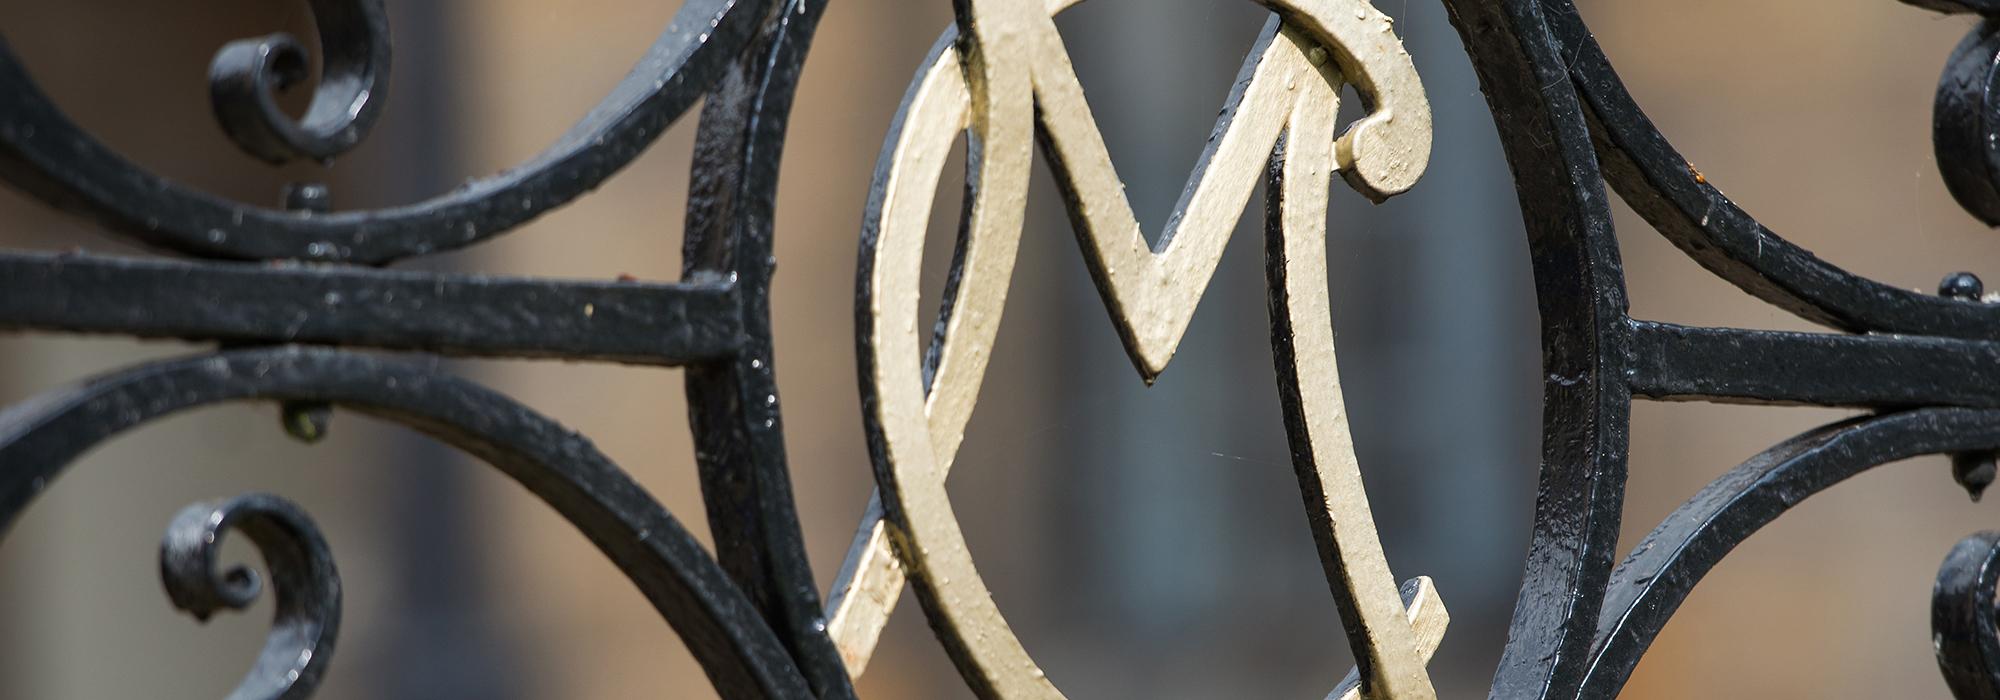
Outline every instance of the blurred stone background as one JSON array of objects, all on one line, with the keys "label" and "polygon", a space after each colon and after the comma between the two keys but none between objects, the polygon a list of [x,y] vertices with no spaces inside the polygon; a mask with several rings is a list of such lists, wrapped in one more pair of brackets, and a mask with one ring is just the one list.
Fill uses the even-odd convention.
[{"label": "blurred stone background", "polygon": [[[603,698],[712,696],[691,655],[626,580],[559,517],[493,470],[399,428],[340,414],[326,442],[308,448],[283,436],[273,406],[223,406],[151,424],[90,453],[0,540],[0,698],[213,697],[227,693],[261,645],[270,603],[199,626],[173,610],[159,590],[154,552],[168,518],[193,501],[263,489],[300,501],[327,532],[343,574],[348,607],[324,698]],[[1242,225],[1170,371],[1150,390],[1132,372],[1086,274],[1047,173],[1038,171],[1021,259],[987,391],[953,474],[958,510],[1000,605],[1048,673],[1075,697],[1318,697],[1350,664],[1290,472],[1271,371],[1258,223]],[[1441,7],[1432,0],[1379,0],[1414,55],[1437,112],[1437,153],[1419,189],[1379,207],[1339,190],[1329,240],[1344,382],[1371,495],[1397,576],[1435,576],[1454,620],[1432,671],[1447,698],[1483,695],[1504,640],[1532,508],[1540,408],[1535,312],[1519,215],[1484,103]],[[60,106],[107,143],[155,171],[226,196],[275,204],[286,181],[326,180],[340,209],[409,203],[528,158],[582,116],[638,58],[679,4],[633,0],[393,2],[396,65],[384,118],[368,141],[333,167],[268,168],[236,152],[208,114],[204,73],[212,52],[229,40],[284,29],[311,36],[303,1],[0,0],[0,33]],[[1928,289],[1953,269],[1986,273],[2000,243],[1949,200],[1929,155],[1930,96],[1945,55],[1972,23],[1891,3],[1590,2],[1582,10],[1647,111],[1708,176],[1779,232],[1837,264],[1893,284]],[[1928,639],[1929,588],[1949,545],[1994,520],[1953,485],[1942,457],[1873,471],[1802,506],[1745,544],[1698,588],[1640,666],[1626,697],[1942,697]],[[775,296],[779,372],[800,513],[823,588],[836,570],[870,486],[852,354],[853,259],[867,180],[900,94],[951,11],[944,0],[833,0],[814,44],[784,158]],[[1243,0],[1093,0],[1059,21],[1141,222],[1159,230],[1265,11]],[[677,278],[692,118],[598,192],[492,243],[409,266],[576,278]],[[452,361],[445,368],[481,379],[588,435],[705,538],[677,371],[517,361]],[[1627,546],[1712,477],[1782,438],[1841,415],[1828,410],[1644,404],[1635,407]],[[1628,214],[1619,219],[1635,316],[1683,322],[1795,330],[1809,327],[1712,278]],[[200,351],[196,346],[106,338],[0,335],[0,400],[9,403],[133,362]],[[867,698],[967,697],[908,596],[859,688]],[[0,242],[13,248],[149,255],[13,192],[0,189]],[[949,228],[934,227],[930,270],[941,270]],[[940,210],[958,201],[956,172],[941,185]]]}]

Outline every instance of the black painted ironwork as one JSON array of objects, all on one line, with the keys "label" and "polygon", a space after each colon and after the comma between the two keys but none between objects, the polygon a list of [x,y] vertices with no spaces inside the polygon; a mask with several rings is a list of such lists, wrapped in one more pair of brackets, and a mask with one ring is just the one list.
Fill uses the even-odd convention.
[{"label": "black painted ironwork", "polygon": [[[825,0],[690,0],[628,76],[562,138],[522,165],[411,206],[332,212],[324,187],[296,187],[280,209],[222,199],[153,175],[104,146],[55,108],[0,38],[0,176],[17,188],[186,260],[0,252],[0,329],[103,333],[217,342],[217,351],[120,370],[0,411],[0,529],[11,523],[77,455],[119,432],[178,411],[221,401],[281,401],[292,433],[314,438],[335,406],[410,426],[485,460],[545,500],[619,566],[685,641],[726,697],[852,697],[848,675],[825,631],[787,475],[769,326],[773,199],[792,92]],[[1710,185],[1645,117],[1569,0],[1443,0],[1477,71],[1515,176],[1535,267],[1546,369],[1543,461],[1534,531],[1509,640],[1491,697],[1586,698],[1615,696],[1680,601],[1735,545],[1806,498],[1872,467],[1926,453],[1952,455],[1954,477],[1976,497],[1993,480],[2000,435],[2000,310],[1970,273],[1947,275],[1934,296],[1855,276],[1781,238]],[[681,283],[579,282],[396,271],[383,265],[496,237],[594,188],[629,162],[703,97]],[[717,548],[708,554],[665,509],[582,437],[504,396],[418,361],[385,360],[355,347],[451,356],[539,357],[685,367],[704,501]],[[215,543],[233,530],[262,552],[278,610],[265,648],[235,698],[305,697],[331,660],[342,597],[332,556],[309,517],[284,499],[256,494],[190,506],[168,526],[160,566],[172,603],[199,618],[245,606],[264,587],[248,568],[218,566]],[[242,150],[264,161],[327,160],[360,141],[386,102],[390,69],[389,30],[381,0],[313,0],[324,69],[302,120],[278,112],[271,94],[303,80],[309,63],[297,39],[281,34],[229,43],[211,65],[215,115]],[[1715,480],[1616,561],[1633,399],[1839,406],[1868,411],[1784,441]],[[1690,327],[1630,317],[1606,184],[1664,236],[1713,273],[1770,304],[1835,331],[1814,333]],[[1937,159],[1952,192],[1975,218],[2000,225],[2000,3],[1969,0],[1905,0],[1926,9],[1989,16],[1951,55],[1935,102]],[[1940,570],[1932,607],[1939,665],[1959,698],[2000,698],[1999,535],[1988,531],[1959,542]]]},{"label": "black painted ironwork", "polygon": [[[1814,493],[1873,466],[1923,454],[1953,454],[1955,475],[1975,496],[1992,480],[1992,454],[2000,442],[2000,416],[1985,385],[2000,338],[2000,307],[1980,298],[1983,284],[1967,272],[1948,275],[1933,296],[1856,276],[1782,239],[1722,194],[1671,145],[1630,96],[1570,0],[1444,0],[1495,116],[1516,183],[1533,259],[1542,324],[1545,389],[1543,460],[1532,543],[1506,649],[1491,692],[1493,698],[1591,698],[1617,695],[1657,632],[1703,575],[1743,539]],[[1870,412],[1784,441],[1719,478],[1669,516],[1620,563],[1615,561],[1627,467],[1629,408],[1634,399],[1857,407]],[[1839,333],[1803,333],[1679,326],[1630,317],[1606,184],[1658,231],[1703,267],[1761,300]],[[1936,141],[1940,166],[1959,201],[1980,219],[1995,223],[1992,135],[1991,21],[1962,43],[1939,88]],[[1934,621],[1940,664],[1959,697],[1994,697],[1993,598],[1989,533],[1960,544],[1939,576]],[[1908,0],[1931,10],[1992,13],[2000,4],[1953,0]]]},{"label": "black painted ironwork", "polygon": [[[331,410],[356,411],[407,425],[490,463],[543,499],[617,564],[680,635],[721,693],[729,697],[853,697],[847,674],[826,634],[793,507],[778,421],[768,306],[773,207],[778,161],[792,94],[824,0],[690,0],[613,92],[549,148],[525,163],[414,205],[363,211],[332,211],[324,186],[296,185],[280,209],[218,198],[149,173],[98,142],[54,107],[0,38],[0,177],[57,207],[95,218],[113,231],[191,261],[0,252],[0,330],[46,330],[214,341],[217,351],[120,370],[0,412],[0,529],[11,523],[77,455],[121,431],[181,410],[223,401],[275,401],[285,405],[285,429],[304,439],[317,438]],[[627,164],[703,97],[683,281],[671,283],[561,281],[383,270],[403,258],[465,246],[499,235],[592,189]],[[342,586],[328,548],[305,513],[273,495],[250,495],[192,506],[171,523],[161,550],[161,572],[174,604],[199,618],[247,605],[261,590],[249,568],[217,566],[216,543],[231,531],[248,537],[263,556],[278,610],[265,649],[233,698],[307,697],[331,661]],[[715,550],[712,556],[663,507],[583,438],[501,394],[439,371],[425,356],[539,357],[685,367]],[[263,161],[327,160],[359,142],[385,105],[390,67],[389,27],[381,0],[312,0],[323,69],[303,119],[278,111],[272,95],[308,77],[303,44],[282,33],[223,46],[210,68],[215,115],[238,147]],[[423,353],[409,362],[354,351],[363,347]]]}]

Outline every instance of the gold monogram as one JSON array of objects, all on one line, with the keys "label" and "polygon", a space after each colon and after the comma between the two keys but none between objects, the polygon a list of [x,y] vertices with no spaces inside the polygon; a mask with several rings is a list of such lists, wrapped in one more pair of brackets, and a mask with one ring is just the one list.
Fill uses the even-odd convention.
[{"label": "gold monogram", "polygon": [[[1411,187],[1428,162],[1432,119],[1420,82],[1388,19],[1362,0],[1264,0],[1279,15],[1255,45],[1159,245],[1146,244],[1051,16],[1080,0],[964,0],[959,3],[963,35],[942,38],[899,113],[874,182],[864,235],[860,284],[864,407],[879,488],[832,594],[830,630],[855,675],[862,671],[908,574],[935,628],[973,689],[986,697],[1061,697],[1009,629],[974,566],[943,485],[982,384],[1015,263],[1037,128],[1071,208],[1085,257],[1130,356],[1148,383],[1168,365],[1260,175],[1270,172],[1272,309],[1279,379],[1294,459],[1318,548],[1370,698],[1433,698],[1425,664],[1441,640],[1447,616],[1428,580],[1420,578],[1407,608],[1383,556],[1352,445],[1335,361],[1324,242],[1329,183],[1334,172],[1376,202]],[[962,130],[972,150],[967,226],[927,368],[918,317],[919,277],[931,199],[953,139]],[[1352,81],[1372,110],[1336,139],[1339,87]]]}]

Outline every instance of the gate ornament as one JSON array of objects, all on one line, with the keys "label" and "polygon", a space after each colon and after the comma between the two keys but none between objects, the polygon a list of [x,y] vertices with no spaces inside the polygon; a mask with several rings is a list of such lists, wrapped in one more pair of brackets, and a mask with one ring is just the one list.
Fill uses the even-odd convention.
[{"label": "gate ornament", "polygon": [[[215,351],[114,372],[0,412],[0,528],[10,524],[77,456],[122,430],[186,409],[226,401],[281,402],[294,435],[316,437],[330,406],[402,424],[484,460],[548,503],[614,562],[681,637],[720,693],[731,698],[852,698],[848,676],[821,624],[822,606],[806,561],[792,500],[777,411],[768,301],[777,156],[806,48],[825,5],[822,0],[688,0],[628,75],[560,139],[524,163],[412,205],[365,211],[332,211],[325,186],[297,182],[279,208],[222,199],[149,173],[99,142],[62,114],[0,39],[0,178],[54,206],[91,217],[113,232],[198,261],[0,252],[0,329],[101,333],[217,342]],[[636,157],[699,100],[702,104],[680,283],[567,281],[379,269],[414,256],[466,246],[502,234],[593,189]],[[551,358],[685,368],[703,490],[717,547],[711,554],[658,502],[584,438],[510,398],[439,370],[435,361],[390,359],[355,351],[364,347],[459,356]],[[212,541],[232,531],[250,538],[265,560],[279,610],[265,648],[233,698],[308,697],[331,662],[342,590],[329,550],[305,512],[273,496],[218,499],[173,522],[162,546],[161,572],[175,604],[201,620],[221,609],[243,609],[260,591],[247,568],[217,569]],[[312,0],[325,68],[303,123],[262,107],[305,70],[298,43],[282,34],[230,43],[211,64],[212,99],[225,132],[258,160],[325,159],[355,143],[386,102],[390,36],[383,0]]]},{"label": "gate ornament", "polygon": [[[1051,18],[1078,0],[957,0],[958,25],[939,40],[909,90],[879,162],[862,236],[857,321],[864,420],[879,486],[826,606],[805,556],[782,437],[769,316],[777,173],[793,91],[826,0],[688,0],[633,71],[564,136],[525,163],[409,206],[338,211],[326,186],[291,182],[278,206],[228,200],[163,178],[127,160],[62,114],[0,38],[0,181],[178,259],[0,251],[0,331],[101,333],[213,343],[213,350],[117,370],[0,411],[0,532],[13,523],[75,458],[118,433],[183,410],[230,400],[278,403],[288,432],[311,442],[337,409],[401,423],[486,461],[545,501],[615,563],[681,637],[724,698],[849,698],[907,578],[963,677],[981,697],[1058,697],[1008,628],[967,552],[943,485],[976,401],[1013,273],[1036,140],[1062,188],[1088,268],[1143,381],[1165,370],[1260,175],[1267,184],[1267,270],[1280,395],[1307,516],[1358,665],[1330,697],[1432,698],[1426,666],[1448,623],[1439,592],[1422,576],[1397,586],[1383,558],[1347,430],[1330,323],[1324,226],[1333,174],[1374,201],[1410,189],[1429,161],[1431,116],[1415,70],[1386,17],[1361,0],[1260,0],[1272,11],[1158,245],[1142,237]],[[1856,276],[1784,240],[1722,194],[1646,118],[1569,0],[1442,0],[1477,73],[1516,182],[1537,284],[1545,377],[1541,484],[1521,592],[1489,697],[1575,700],[1616,696],[1651,642],[1699,580],[1736,545],[1811,495],[1872,467],[1922,455],[1949,455],[1952,475],[1975,499],[1994,479],[2000,444],[2000,310],[1972,273],[1946,274],[1934,295]],[[267,643],[233,698],[306,698],[332,666],[343,593],[332,550],[305,511],[274,495],[248,494],[194,503],[168,524],[159,564],[170,602],[199,619],[250,605],[267,581],[277,604]],[[701,100],[681,282],[572,281],[389,269],[413,257],[480,243],[585,194],[629,163]],[[438,356],[551,358],[684,368],[712,552],[590,442],[515,400],[438,368]],[[250,158],[326,162],[364,139],[390,94],[390,30],[383,0],[311,0],[322,73],[302,119],[275,110],[272,94],[299,82],[313,64],[299,40],[279,33],[222,46],[210,68],[210,97],[221,128]],[[1710,483],[1614,565],[1625,485],[1629,410],[1634,399],[1844,407],[1858,414],[1782,442]],[[2000,223],[1999,0],[1903,0],[1923,9],[1985,18],[1950,55],[1937,92],[1933,137],[1944,182],[1972,216]],[[1608,198],[1611,191],[1703,267],[1753,296],[1833,331],[1808,333],[1682,326],[1630,317]],[[2000,699],[2000,532],[1987,531],[1949,548],[1931,598],[1934,650],[1946,684],[1958,698]],[[958,133],[968,135],[968,193],[943,303],[928,338],[920,331],[918,279],[932,193]],[[219,540],[242,534],[263,556],[264,575],[221,561]],[[1368,112],[1342,133],[1335,120],[1339,88],[1354,85]]]},{"label": "gate ornament", "polygon": [[[974,566],[943,485],[976,401],[1000,321],[1022,231],[1032,148],[1038,135],[1062,189],[1088,266],[1138,371],[1148,383],[1167,367],[1259,178],[1269,172],[1269,277],[1278,373],[1294,461],[1322,560],[1367,686],[1393,697],[1435,697],[1423,665],[1438,643],[1446,614],[1427,581],[1417,580],[1408,614],[1381,550],[1345,418],[1334,352],[1325,252],[1328,186],[1336,169],[1362,194],[1378,200],[1412,187],[1429,158],[1432,118],[1415,71],[1385,16],[1361,0],[1300,0],[1270,3],[1286,20],[1271,19],[1245,61],[1201,158],[1157,245],[1148,248],[1051,17],[1076,0],[1042,6],[1009,0],[972,0],[959,6],[965,34],[945,33],[905,98],[876,173],[864,224],[857,314],[864,413],[879,489],[835,590],[831,630],[852,670],[862,669],[908,572],[935,630],[969,684],[985,696],[1060,697],[1011,632]],[[966,205],[943,308],[927,346],[918,331],[919,280],[932,198],[949,148],[962,130],[969,146]],[[1338,89],[1351,81],[1373,109],[1336,140]],[[1421,641],[1412,627],[1434,633]]]}]

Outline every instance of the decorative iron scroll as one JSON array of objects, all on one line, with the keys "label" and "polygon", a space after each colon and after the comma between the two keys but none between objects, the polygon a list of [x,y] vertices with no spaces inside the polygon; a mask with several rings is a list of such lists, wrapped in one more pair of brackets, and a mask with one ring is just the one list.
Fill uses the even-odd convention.
[{"label": "decorative iron scroll", "polygon": [[[1532,541],[1510,635],[1490,696],[1497,698],[1590,698],[1616,695],[1654,637],[1700,578],[1742,540],[1807,497],[1861,471],[1918,454],[1953,454],[1958,478],[1976,496],[1992,479],[1991,455],[2000,444],[2000,397],[1985,378],[2000,350],[2000,308],[1982,299],[1979,281],[1965,272],[1948,276],[1934,297],[1851,274],[1782,239],[1727,198],[1658,131],[1626,90],[1570,0],[1443,0],[1479,76],[1515,178],[1533,261],[1541,316],[1545,378],[1542,473]],[[1852,407],[1868,413],[1803,434],[1773,447],[1714,481],[1663,522],[1614,567],[1627,465],[1629,408],[1634,399]],[[1761,300],[1842,334],[1801,333],[1679,326],[1630,318],[1605,182],[1658,231],[1705,268]],[[1955,553],[1939,578],[1936,623],[1939,662],[1959,697],[1992,697],[1995,668],[1976,634],[1991,629],[1993,608],[1971,609],[1965,569],[1986,564]],[[1957,89],[1950,71],[1940,94],[1937,142],[1948,181],[1959,180],[1950,162],[1975,157],[1956,148],[1945,92]],[[1912,0],[1933,9],[1993,9],[1992,3]]]},{"label": "decorative iron scroll", "polygon": [[[690,0],[614,90],[554,144],[522,164],[413,205],[366,211],[330,211],[327,188],[307,183],[291,188],[282,209],[226,200],[151,174],[97,141],[55,108],[0,39],[0,177],[55,206],[95,218],[113,231],[196,261],[144,260],[77,254],[0,253],[0,329],[107,333],[218,342],[223,350],[117,371],[0,412],[0,528],[12,523],[75,457],[120,431],[184,409],[224,401],[283,401],[292,433],[313,438],[329,406],[364,413],[418,429],[490,463],[547,502],[614,562],[677,631],[722,695],[743,698],[853,697],[851,684],[825,629],[803,548],[783,454],[769,326],[772,218],[779,155],[797,76],[824,3],[820,0]],[[681,283],[582,282],[397,271],[380,266],[497,237],[595,187],[630,162],[702,99]],[[435,362],[389,360],[354,349],[377,348],[456,356],[541,357],[685,367],[703,491],[717,548],[711,555],[656,501],[585,439],[505,396],[435,369]],[[245,567],[217,568],[215,542],[232,531],[246,535],[263,555],[278,609],[266,648],[233,698],[307,697],[331,661],[342,588],[330,554],[307,515],[275,496],[251,495],[191,507],[172,523],[161,549],[161,572],[174,603],[199,618],[249,604],[261,587]],[[313,0],[324,67],[305,117],[297,122],[273,107],[272,94],[302,80],[308,63],[297,40],[281,34],[230,43],[213,60],[211,82],[215,114],[238,146],[261,160],[328,159],[362,139],[387,98],[390,50],[383,0]]]},{"label": "decorative iron scroll", "polygon": [[[775,186],[792,97],[824,0],[689,0],[629,75],[572,129],[526,163],[410,206],[335,212],[326,187],[301,182],[274,208],[198,192],[137,167],[61,114],[0,38],[0,179],[179,260],[0,252],[0,328],[210,341],[217,350],[119,370],[0,411],[0,530],[11,524],[76,457],[120,432],[189,408],[227,401],[280,402],[295,436],[316,438],[329,410],[356,411],[412,427],[486,461],[543,499],[611,559],[677,631],[724,697],[849,698],[907,578],[967,684],[983,697],[1059,697],[1007,626],[968,554],[943,485],[978,396],[1021,237],[1033,141],[1054,169],[1092,276],[1142,380],[1165,370],[1259,176],[1267,185],[1267,268],[1277,377],[1306,514],[1358,665],[1329,697],[1432,698],[1426,666],[1449,619],[1435,586],[1421,576],[1397,586],[1381,551],[1345,421],[1329,313],[1325,224],[1332,174],[1375,201],[1414,187],[1430,156],[1430,113],[1417,73],[1386,17],[1361,0],[1261,0],[1275,14],[1252,49],[1160,244],[1146,245],[1051,18],[1079,0],[964,0],[909,89],[883,152],[863,225],[856,315],[864,412],[878,488],[826,606],[815,589],[793,504],[774,377],[769,305]],[[1443,0],[1477,71],[1517,183],[1539,295],[1545,377],[1543,461],[1534,532],[1511,630],[1491,698],[1613,697],[1678,604],[1733,547],[1807,497],[1875,466],[1922,454],[1951,455],[1954,476],[1976,498],[1994,479],[2000,432],[2000,313],[1970,273],[1947,275],[1934,296],[1855,276],[1780,238],[1716,190],[1647,119],[1568,0]],[[268,584],[278,605],[265,648],[233,698],[304,698],[330,666],[343,593],[332,554],[308,515],[278,496],[251,494],[191,505],[167,526],[159,568],[171,602],[198,618],[246,606]],[[702,99],[680,283],[604,283],[401,271],[389,264],[499,236],[605,182],[690,109]],[[713,553],[587,440],[506,396],[436,369],[427,356],[527,357],[684,367]],[[390,33],[382,0],[311,0],[323,69],[302,119],[278,111],[272,95],[302,81],[311,63],[297,38],[279,34],[227,44],[211,64],[211,100],[221,127],[247,155],[269,162],[331,159],[365,137],[389,95]],[[1863,412],[1780,443],[1709,484],[1615,564],[1633,399],[1839,406]],[[1710,271],[1760,299],[1837,332],[1804,333],[1681,326],[1630,317],[1605,184],[1655,228]],[[1905,0],[1927,9],[1988,17],[1951,55],[1935,104],[1937,160],[1954,195],[1979,220],[2000,224],[2000,2]],[[2000,698],[2000,533],[1964,539],[1942,565],[1932,603],[1938,663],[1959,698]],[[919,332],[917,283],[932,194],[955,136],[968,141],[968,191],[943,304],[928,340]],[[218,562],[217,542],[235,531],[257,546],[266,574]],[[1343,85],[1358,90],[1368,114],[1341,132],[1335,107]],[[419,352],[414,363],[356,349]]]}]

